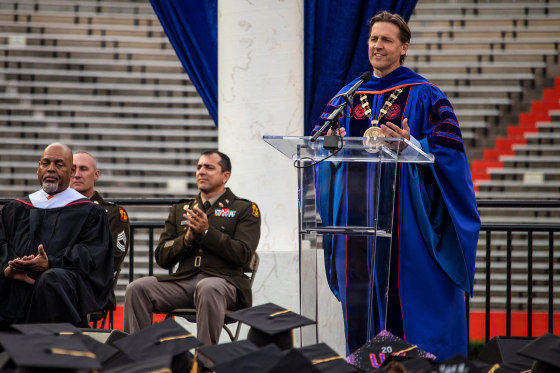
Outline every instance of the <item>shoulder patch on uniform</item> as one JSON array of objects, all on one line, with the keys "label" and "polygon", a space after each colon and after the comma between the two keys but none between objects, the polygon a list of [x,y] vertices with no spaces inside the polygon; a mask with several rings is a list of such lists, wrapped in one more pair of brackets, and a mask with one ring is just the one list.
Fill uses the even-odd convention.
[{"label": "shoulder patch on uniform", "polygon": [[258,206],[257,207],[256,203],[252,203],[252,215],[257,218],[261,217],[260,216],[260,212]]},{"label": "shoulder patch on uniform", "polygon": [[174,240],[170,240],[166,242],[165,241],[164,248],[172,247],[174,243]]},{"label": "shoulder patch on uniform", "polygon": [[117,240],[116,245],[119,250],[123,252],[126,252],[126,248],[127,238],[124,230],[117,235]]},{"label": "shoulder patch on uniform", "polygon": [[128,217],[127,213],[125,209],[121,207],[119,207],[120,219],[123,222],[128,222]]}]

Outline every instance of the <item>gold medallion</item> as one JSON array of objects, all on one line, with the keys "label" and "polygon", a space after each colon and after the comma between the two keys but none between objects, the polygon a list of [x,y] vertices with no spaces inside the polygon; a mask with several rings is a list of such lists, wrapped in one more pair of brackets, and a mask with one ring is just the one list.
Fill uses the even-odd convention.
[{"label": "gold medallion", "polygon": [[384,136],[380,128],[381,127],[370,127],[364,132],[363,137],[374,138],[384,137]]},{"label": "gold medallion", "polygon": [[384,137],[384,136],[379,127],[369,127],[364,133],[363,137],[368,138],[365,140],[363,140],[363,145],[370,148],[364,149],[369,153],[375,153],[379,152],[379,148],[382,143],[382,141],[373,140],[376,138],[380,138]]}]

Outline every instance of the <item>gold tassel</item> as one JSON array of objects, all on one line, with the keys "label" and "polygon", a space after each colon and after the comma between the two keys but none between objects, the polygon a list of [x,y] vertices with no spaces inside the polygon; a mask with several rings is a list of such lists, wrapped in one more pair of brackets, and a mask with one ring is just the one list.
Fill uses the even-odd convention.
[{"label": "gold tassel", "polygon": [[156,344],[160,344],[164,342],[180,339],[184,339],[192,337],[194,337],[194,335],[192,334],[186,334],[184,335],[172,336],[170,337],[162,338],[157,341],[156,340]]},{"label": "gold tassel", "polygon": [[198,355],[198,346],[195,350],[194,356],[193,359],[193,364],[191,368],[190,373],[198,373],[198,359],[197,361]]},{"label": "gold tassel", "polygon": [[269,319],[274,317],[277,316],[281,315],[291,312],[293,312],[289,309],[285,309],[285,310],[273,313],[268,315],[268,317]]},{"label": "gold tassel", "polygon": [[93,353],[88,351],[75,350],[71,350],[58,348],[51,348],[51,349],[47,351],[51,353],[51,354],[64,355],[76,357],[85,357],[93,359],[97,358],[95,357],[97,356]]},{"label": "gold tassel", "polygon": [[339,356],[335,356],[331,357],[322,359],[316,359],[312,360],[312,364],[315,365],[320,364],[326,362],[330,362],[330,361],[343,359],[343,357]]}]

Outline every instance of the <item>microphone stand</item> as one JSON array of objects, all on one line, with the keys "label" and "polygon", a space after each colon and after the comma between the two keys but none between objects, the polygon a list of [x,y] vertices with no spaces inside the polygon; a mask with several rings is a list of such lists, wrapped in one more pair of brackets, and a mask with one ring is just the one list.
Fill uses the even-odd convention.
[{"label": "microphone stand", "polygon": [[351,113],[353,113],[352,99],[345,95],[344,97],[345,101],[337,107],[337,109],[331,113],[321,128],[311,137],[310,141],[314,143],[317,139],[326,128],[330,126],[331,131],[333,135],[328,135],[324,136],[324,143],[323,147],[328,150],[333,151],[339,149],[338,143],[339,143],[340,136],[335,134],[340,125],[339,124],[340,117],[341,117],[346,106],[349,105],[351,109]]},{"label": "microphone stand", "polygon": [[331,113],[321,128],[314,134],[310,140],[311,142],[315,142],[317,139],[327,127],[331,126],[331,129],[333,124],[332,123],[333,121],[337,121],[338,123],[338,119],[342,113],[346,105],[346,102],[345,102],[339,106],[336,110]]}]

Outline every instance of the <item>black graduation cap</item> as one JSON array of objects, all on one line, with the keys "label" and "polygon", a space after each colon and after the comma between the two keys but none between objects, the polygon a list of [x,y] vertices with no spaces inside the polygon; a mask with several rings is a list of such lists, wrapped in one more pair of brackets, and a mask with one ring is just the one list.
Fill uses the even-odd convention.
[{"label": "black graduation cap", "polygon": [[514,372],[515,373],[530,370],[531,366],[533,363],[533,359],[521,355],[516,352],[520,350],[534,339],[533,337],[519,336],[494,336],[479,352],[477,358],[477,362],[489,364],[492,367],[498,365],[500,373]]},{"label": "black graduation cap", "polygon": [[97,356],[98,361],[105,367],[105,363],[114,358],[120,351],[115,347],[102,343],[95,339],[91,336],[86,334],[76,334],[75,337],[81,340],[86,347]]},{"label": "black graduation cap", "polygon": [[101,372],[105,373],[140,373],[167,372],[171,370],[172,366],[172,355],[163,355],[157,357],[144,360],[138,362],[134,362],[118,366],[114,368],[105,369]]},{"label": "black graduation cap", "polygon": [[213,362],[216,365],[224,363],[258,350],[259,348],[249,340],[243,340],[241,341],[236,341],[228,343],[219,344],[213,345],[201,346],[198,351],[201,354],[205,356]]},{"label": "black graduation cap", "polygon": [[257,372],[264,373],[271,369],[274,365],[282,359],[284,355],[280,349],[275,344],[269,344],[264,347],[252,352],[223,363],[217,364],[212,368],[215,373],[242,373]]},{"label": "black graduation cap", "polygon": [[[417,358],[412,358],[404,360],[398,362],[394,361],[395,364],[400,364],[409,372],[429,372],[438,371],[434,367],[432,360],[421,357],[415,357]],[[458,370],[452,370],[449,372],[461,372]],[[472,372],[474,373],[474,371],[469,371],[469,373]],[[388,363],[391,364],[391,362]]]},{"label": "black graduation cap", "polygon": [[110,369],[114,369],[123,366],[136,363],[136,361],[127,356],[125,353],[119,350],[119,352],[103,363],[103,373],[104,371]]},{"label": "black graduation cap", "polygon": [[307,358],[302,354],[302,352],[296,349],[292,349],[284,352],[284,356],[277,362],[268,370],[265,371],[268,373],[283,373],[287,372],[310,373],[321,373],[321,371]]},{"label": "black graduation cap", "polygon": [[381,367],[385,361],[394,360],[403,360],[412,358],[421,357],[434,360],[434,355],[421,349],[417,346],[409,343],[385,330],[382,330],[379,334],[352,353],[347,357],[347,361],[360,369],[365,370]]},{"label": "black graduation cap", "polygon": [[57,371],[64,370],[68,372],[72,371],[100,369],[101,365],[94,353],[90,351],[76,335],[35,335],[31,338],[27,335],[11,333],[0,333],[0,342],[10,357],[10,361],[6,363],[2,369],[4,369],[12,363],[17,367],[29,371]]},{"label": "black graduation cap", "polygon": [[[10,326],[16,330],[27,336],[44,335],[73,335],[82,341],[86,348],[97,356],[97,359],[104,368],[109,360],[113,361],[120,352],[118,349],[108,344],[100,342],[102,340],[107,341],[115,332],[126,335],[126,333],[115,331],[109,331],[101,329],[78,328],[69,323],[33,323],[29,324],[14,324]],[[123,361],[129,362],[131,359],[124,359]],[[104,335],[103,339],[99,335]]]},{"label": "black graduation cap", "polygon": [[314,324],[313,320],[272,303],[268,303],[257,306],[243,309],[227,314],[229,318],[243,322],[251,327],[246,338],[259,347],[272,343],[276,344],[282,350],[288,349],[293,347],[292,329],[298,327]]},{"label": "black graduation cap", "polygon": [[109,345],[114,345],[114,343],[118,340],[123,338],[129,335],[128,333],[115,329],[112,329],[109,336],[106,340],[105,343]]},{"label": "black graduation cap", "polygon": [[358,372],[357,368],[346,362],[346,361],[343,357],[339,355],[327,345],[323,343],[313,345],[300,348],[299,350],[320,372],[329,373],[349,373]]},{"label": "black graduation cap", "polygon": [[23,334],[28,335],[64,335],[77,334],[82,333],[80,329],[69,323],[32,323],[30,324],[13,324],[12,328],[17,330]]},{"label": "black graduation cap", "polygon": [[[315,359],[311,359],[299,349],[294,348],[282,351],[274,344],[269,344],[260,349],[244,355],[228,362],[216,365],[213,369],[217,373],[225,372],[232,373],[242,372],[277,373],[293,372],[302,373],[319,373],[327,371],[334,372],[359,372],[355,368],[351,370],[334,370],[335,366],[330,366],[331,370],[326,370],[320,369],[319,365],[322,361]],[[332,351],[326,360],[334,359],[343,359]],[[324,364],[323,368],[328,366]],[[336,367],[340,368],[341,364]],[[324,357],[324,351],[320,351],[322,352]]]},{"label": "black graduation cap", "polygon": [[152,325],[133,334],[129,335],[114,342],[113,345],[125,353],[130,358],[134,361],[139,361],[164,355],[169,355],[173,356],[185,353],[201,344],[201,342],[192,334],[173,319],[167,319],[163,321]]},{"label": "black graduation cap", "polygon": [[[439,372],[459,372],[482,373],[488,371],[483,369],[483,368],[470,361],[467,357],[459,354],[452,357],[442,362],[435,364],[435,370]],[[490,369],[491,367],[489,366],[486,368]],[[408,362],[403,362],[404,364]]]},{"label": "black graduation cap", "polygon": [[560,372],[560,336],[549,333],[547,333],[532,341],[519,350],[517,354],[534,359],[534,362],[531,370],[533,373],[548,372]]}]

